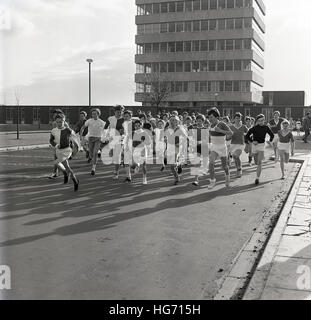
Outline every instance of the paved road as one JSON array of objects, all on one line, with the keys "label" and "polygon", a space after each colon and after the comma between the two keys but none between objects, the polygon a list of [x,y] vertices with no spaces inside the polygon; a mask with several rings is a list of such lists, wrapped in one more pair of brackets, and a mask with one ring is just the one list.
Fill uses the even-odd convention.
[{"label": "paved road", "polygon": [[[255,168],[246,168],[242,179],[233,179],[232,187],[228,190],[220,182],[213,191],[207,190],[207,180],[196,190],[191,184],[192,179],[186,169],[182,185],[174,186],[168,172],[161,174],[156,166],[151,166],[148,186],[141,186],[141,177],[137,177],[132,185],[111,181],[111,167],[99,166],[97,176],[89,176],[89,168],[82,156],[72,162],[73,168],[78,172],[82,185],[78,193],[73,192],[72,185],[64,186],[61,180],[50,181],[46,178],[51,166],[51,150],[36,150],[0,154],[0,189],[2,195],[0,221],[2,229],[0,236],[1,264],[8,264],[12,270],[12,289],[6,298],[30,299],[211,299],[216,292],[218,282],[234,258],[257,226],[264,211],[268,209],[281,190],[284,182],[280,180],[280,173],[270,161],[266,162],[261,184],[257,187],[253,185]],[[218,181],[223,180],[223,174],[218,167],[217,174]],[[295,165],[290,163],[289,170]]]}]

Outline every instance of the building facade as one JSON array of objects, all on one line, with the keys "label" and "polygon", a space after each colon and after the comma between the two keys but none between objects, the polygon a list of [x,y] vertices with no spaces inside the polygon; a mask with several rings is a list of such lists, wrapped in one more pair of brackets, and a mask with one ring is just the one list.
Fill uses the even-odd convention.
[{"label": "building facade", "polygon": [[135,76],[136,88],[135,100],[148,106],[152,104],[150,97],[154,91],[153,82],[160,82],[168,92],[161,104],[167,107],[191,107],[196,108],[215,105],[230,109],[243,106],[247,107],[262,103],[262,96],[265,44],[264,40],[265,28],[264,20],[265,14],[265,6],[262,0],[136,0],[137,10],[136,22],[137,28],[136,43],[137,49],[135,60],[137,68]]}]

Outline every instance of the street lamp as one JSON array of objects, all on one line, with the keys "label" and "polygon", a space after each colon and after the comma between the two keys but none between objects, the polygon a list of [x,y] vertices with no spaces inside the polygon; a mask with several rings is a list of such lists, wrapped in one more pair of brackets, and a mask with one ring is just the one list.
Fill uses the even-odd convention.
[{"label": "street lamp", "polygon": [[89,66],[89,108],[91,108],[91,63],[94,61],[91,59],[87,59],[86,61],[88,62]]},{"label": "street lamp", "polygon": [[218,106],[218,98],[219,94],[217,93],[214,94],[215,98],[215,102],[217,108]]}]

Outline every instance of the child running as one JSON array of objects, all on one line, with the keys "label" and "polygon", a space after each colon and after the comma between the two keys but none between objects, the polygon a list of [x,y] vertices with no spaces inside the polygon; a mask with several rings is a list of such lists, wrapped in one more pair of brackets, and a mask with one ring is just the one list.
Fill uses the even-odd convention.
[{"label": "child running", "polygon": [[96,167],[98,160],[98,152],[100,149],[101,143],[101,139],[103,135],[104,132],[105,122],[99,118],[101,115],[101,111],[97,108],[93,109],[92,108],[91,114],[92,118],[87,120],[85,123],[82,127],[80,133],[81,139],[82,141],[82,136],[85,128],[88,128],[89,153],[89,156],[92,161],[92,166],[91,175],[93,176],[95,175]]},{"label": "child running", "polygon": [[280,179],[284,180],[285,178],[285,163],[286,165],[289,161],[290,153],[291,150],[291,155],[294,156],[295,145],[295,141],[292,133],[290,129],[290,125],[289,121],[285,119],[282,123],[281,128],[281,129],[278,133],[279,140],[278,145],[279,154],[280,158],[280,165],[282,174],[282,178]]},{"label": "child running", "polygon": [[189,136],[191,137],[192,151],[193,154],[198,161],[198,164],[194,164],[199,167],[194,169],[196,171],[195,175],[195,180],[192,184],[195,186],[199,186],[199,175],[200,177],[199,169],[201,165],[201,156],[202,158],[203,173],[207,174],[208,160],[208,148],[209,136],[208,131],[209,129],[205,127],[206,119],[204,115],[200,114],[196,117],[196,124],[192,126],[192,128],[189,132]]},{"label": "child running", "polygon": [[128,110],[126,110],[123,115],[124,119],[123,127],[124,131],[123,140],[124,160],[124,164],[126,168],[127,176],[124,182],[130,182],[132,181],[131,174],[131,167],[133,160],[132,148],[133,146],[133,141],[134,123],[132,119],[132,111]]},{"label": "child running", "polygon": [[[252,144],[250,143],[245,139],[245,147],[244,151],[248,154],[248,164],[251,168],[252,164],[253,157],[252,152]],[[249,116],[248,116],[246,117],[245,118],[245,125],[248,130],[253,127],[253,122],[254,124],[255,119]]]},{"label": "child running", "polygon": [[274,135],[274,138],[272,142],[272,146],[274,151],[275,161],[275,165],[278,161],[278,155],[279,157],[278,150],[278,133],[281,129],[281,125],[282,123],[285,119],[280,117],[280,113],[279,111],[275,111],[274,114],[274,116],[272,120],[270,120],[269,124],[268,124],[270,128]]},{"label": "child running", "polygon": [[178,185],[181,180],[182,167],[181,163],[187,159],[187,143],[188,135],[185,128],[180,125],[180,121],[179,117],[175,115],[170,117],[169,122],[169,127],[165,129],[165,135],[167,143],[167,161],[171,166],[171,170],[175,179],[174,185]]},{"label": "child running", "polygon": [[210,182],[209,189],[213,189],[216,185],[215,172],[215,163],[218,157],[221,159],[222,167],[225,172],[225,183],[226,187],[230,187],[230,175],[228,163],[228,152],[226,142],[226,137],[232,135],[232,132],[228,126],[223,122],[219,121],[220,115],[219,111],[216,107],[211,109],[208,113],[209,120],[211,124],[210,131],[211,140],[210,151],[210,161],[209,166],[210,178]]},{"label": "child running", "polygon": [[232,137],[231,142],[230,150],[234,160],[237,171],[237,177],[240,178],[242,177],[242,163],[240,157],[245,147],[244,145],[245,135],[247,134],[248,130],[246,126],[242,124],[242,117],[243,117],[241,113],[236,113],[234,117],[234,124],[229,126],[231,127],[230,128],[233,133]]},{"label": "child running", "polygon": [[56,158],[55,162],[54,162],[63,173],[64,175],[64,184],[67,184],[70,176],[74,184],[74,191],[77,191],[79,186],[79,181],[71,168],[68,161],[72,154],[72,150],[70,147],[70,140],[71,138],[75,144],[79,145],[77,137],[75,135],[74,131],[70,129],[65,126],[65,116],[62,114],[58,114],[55,118],[55,120],[57,127],[52,129],[50,137],[50,143],[55,149]]},{"label": "child running", "polygon": [[166,149],[164,137],[164,129],[165,123],[163,120],[159,119],[157,123],[157,128],[154,129],[155,139],[155,147],[157,160],[157,164],[161,164],[161,171],[162,173],[165,169],[165,149]]},{"label": "child running", "polygon": [[134,164],[135,172],[138,173],[141,166],[142,166],[143,176],[143,185],[147,185],[147,168],[148,148],[152,142],[149,134],[146,130],[142,129],[143,125],[143,123],[139,120],[135,120],[134,123],[133,146],[133,160]]},{"label": "child running", "polygon": [[[65,115],[61,109],[55,109],[52,114],[52,118],[53,120],[52,124],[52,128],[56,128],[57,127],[56,118],[59,114]],[[55,163],[54,165],[52,174],[47,178],[51,179],[56,179],[58,176],[58,167]],[[54,147],[53,150],[53,154],[54,162],[57,158],[56,155],[56,151]],[[69,127],[68,123],[65,120],[64,125],[65,127]]]},{"label": "child running", "polygon": [[123,134],[123,124],[124,122],[123,113],[125,109],[123,105],[116,105],[114,108],[114,116],[109,117],[106,123],[105,128],[105,138],[111,143],[113,150],[113,160],[115,167],[113,178],[113,180],[119,180],[119,174],[121,161],[122,149],[122,144],[121,137]]},{"label": "child running", "polygon": [[256,118],[256,125],[249,130],[246,136],[247,141],[251,142],[253,144],[252,148],[252,152],[254,155],[255,164],[257,165],[257,174],[255,182],[255,186],[259,184],[259,180],[262,172],[262,162],[265,158],[265,143],[267,133],[270,137],[270,144],[274,139],[274,135],[270,128],[265,124],[265,117],[263,114],[259,114]]}]

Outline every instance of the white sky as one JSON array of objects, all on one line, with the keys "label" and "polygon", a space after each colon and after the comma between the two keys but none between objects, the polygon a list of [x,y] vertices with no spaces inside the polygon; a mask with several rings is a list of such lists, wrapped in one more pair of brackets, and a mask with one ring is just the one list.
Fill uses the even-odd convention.
[{"label": "white sky", "polygon": [[[134,80],[135,66],[134,61],[135,49],[135,19],[136,9],[134,0],[0,0],[0,103],[14,104],[14,87],[19,86],[21,93],[21,104],[75,104],[88,105],[88,66],[85,60],[93,57],[92,74],[93,92],[92,103],[108,105],[115,104],[134,105]],[[310,57],[311,47],[310,37],[311,33],[311,0],[266,0],[267,12],[266,21],[267,31],[266,35],[265,74],[265,90],[304,90],[307,94],[306,106],[311,104],[311,61]]]}]

